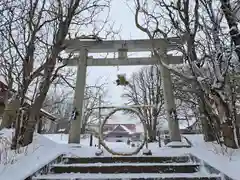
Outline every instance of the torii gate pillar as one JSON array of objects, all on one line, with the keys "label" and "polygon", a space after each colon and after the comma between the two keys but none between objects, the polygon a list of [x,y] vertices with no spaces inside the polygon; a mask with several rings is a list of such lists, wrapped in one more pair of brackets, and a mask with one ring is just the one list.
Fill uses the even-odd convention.
[{"label": "torii gate pillar", "polygon": [[[166,114],[168,122],[168,124],[170,139],[172,141],[181,141],[180,131],[179,126],[178,118],[177,117],[175,100],[173,91],[171,74],[169,69],[166,68],[161,65],[160,68],[162,78],[163,86],[164,102]],[[169,60],[167,58],[166,53],[163,57],[162,61],[166,64],[168,64]]]},{"label": "torii gate pillar", "polygon": [[80,51],[80,58],[78,61],[77,75],[75,91],[74,100],[73,105],[74,103],[74,108],[76,108],[77,116],[76,114],[76,119],[72,120],[71,121],[71,125],[69,135],[68,143],[80,143],[80,139],[81,129],[83,118],[84,98],[84,94],[86,81],[87,65],[87,61],[88,51],[83,46]]}]

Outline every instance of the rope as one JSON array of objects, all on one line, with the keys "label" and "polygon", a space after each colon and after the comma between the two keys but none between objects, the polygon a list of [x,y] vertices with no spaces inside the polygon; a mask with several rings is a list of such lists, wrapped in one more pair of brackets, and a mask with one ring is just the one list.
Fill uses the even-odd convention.
[{"label": "rope", "polygon": [[[124,107],[120,108],[117,108],[111,111],[105,118],[100,127],[99,138],[101,145],[110,153],[114,155],[128,156],[133,155],[134,155],[140,152],[140,151],[144,146],[146,142],[147,144],[147,130],[145,121],[138,111],[132,108]],[[144,131],[144,140],[140,146],[134,151],[129,153],[124,153],[116,152],[109,148],[104,141],[103,134],[103,128],[107,121],[110,117],[112,115],[118,111],[122,111],[120,110],[126,110],[130,111],[134,113],[138,116],[140,120],[143,125]]]}]

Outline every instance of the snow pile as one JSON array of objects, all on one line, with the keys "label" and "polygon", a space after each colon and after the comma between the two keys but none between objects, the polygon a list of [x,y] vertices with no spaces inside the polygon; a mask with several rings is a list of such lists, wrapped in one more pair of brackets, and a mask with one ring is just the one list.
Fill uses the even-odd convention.
[{"label": "snow pile", "polygon": [[52,147],[54,143],[54,145],[57,144],[47,138],[45,138],[36,134],[34,135],[33,142],[31,145],[24,147],[21,148],[17,150],[11,150],[11,147],[12,139],[14,135],[14,130],[12,129],[4,129],[0,131],[0,172],[3,167],[5,168],[8,164],[13,164],[20,158],[24,156],[26,156],[35,152],[38,148],[44,144],[44,146]]},{"label": "snow pile", "polygon": [[171,142],[166,145],[168,147],[181,147],[182,146],[186,147],[187,146],[191,146],[185,141],[181,141],[183,142]]},{"label": "snow pile", "polygon": [[[80,141],[80,145],[72,144],[67,144],[68,142],[68,134],[45,134],[44,136],[58,143],[61,143],[63,147],[64,146],[68,148],[68,156],[92,157],[96,156],[96,152],[99,152],[98,147],[93,146],[96,144],[97,146],[98,142],[98,138],[93,137],[93,145],[91,148],[89,145],[90,140],[89,136],[88,136]],[[172,156],[173,154],[177,156],[188,154],[187,148],[175,149],[174,149],[167,147],[158,148],[158,143],[148,143],[148,148],[144,147],[136,156],[142,156],[144,150],[148,149],[152,151],[153,156]],[[138,147],[133,147],[125,142],[110,142],[106,141],[107,146],[117,152],[132,152]],[[106,157],[112,157],[113,155],[108,152],[104,149],[103,149],[105,158]]]},{"label": "snow pile", "polygon": [[[94,153],[99,152],[98,148],[97,147],[81,146],[83,145],[79,146],[69,144],[65,144],[67,145],[63,145],[65,146],[65,150],[64,155],[65,153],[67,157],[94,157],[97,155]],[[104,152],[104,155],[108,154],[106,153]],[[110,154],[108,152],[109,156]]]},{"label": "snow pile", "polygon": [[11,148],[11,144],[14,133],[15,132],[11,129],[4,129],[0,131],[0,169],[6,165],[9,164],[13,164],[19,156],[21,156],[26,150],[22,148],[17,151],[12,151]]},{"label": "snow pile", "polygon": [[[44,137],[46,137],[51,140],[57,143],[62,144],[66,144],[68,143],[68,139],[69,135],[67,134],[43,134]],[[91,135],[86,134],[88,135],[81,135],[81,144],[85,145],[89,145],[90,144],[90,140],[89,136]],[[93,136],[93,145],[98,144],[98,140],[97,138]]]},{"label": "snow pile", "polygon": [[203,137],[203,135],[183,135],[186,137],[192,142],[193,146],[193,148],[188,148],[190,149],[190,153],[212,166],[221,172],[222,172],[230,177],[234,179],[239,179],[239,172],[238,168],[240,165],[240,149],[233,149],[225,147],[221,147],[221,146],[215,143],[209,142],[204,142]]},{"label": "snow pile", "polygon": [[0,158],[1,156],[0,169],[0,175],[1,179],[8,179],[15,180],[24,179],[38,170],[46,164],[55,159],[64,152],[64,148],[61,148],[61,146],[47,138],[39,134],[35,134],[33,139],[33,143],[25,147],[18,150],[10,150],[13,133],[13,129],[3,129],[0,133],[1,144],[0,147],[1,151]]}]

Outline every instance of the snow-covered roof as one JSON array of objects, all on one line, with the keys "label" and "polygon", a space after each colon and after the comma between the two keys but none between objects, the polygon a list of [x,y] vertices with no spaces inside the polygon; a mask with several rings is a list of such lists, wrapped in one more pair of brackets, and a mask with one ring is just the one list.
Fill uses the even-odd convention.
[{"label": "snow-covered roof", "polygon": [[124,125],[120,125],[124,130],[130,134],[134,133],[133,132],[125,126]]},{"label": "snow-covered roof", "polygon": [[115,127],[114,128],[111,132],[114,132],[119,126],[124,129],[124,130],[130,134],[135,133],[133,132],[125,126],[120,124]]}]

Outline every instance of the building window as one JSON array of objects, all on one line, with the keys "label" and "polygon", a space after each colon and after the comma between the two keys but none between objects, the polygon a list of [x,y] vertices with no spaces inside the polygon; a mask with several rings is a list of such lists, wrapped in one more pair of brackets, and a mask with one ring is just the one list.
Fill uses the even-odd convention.
[{"label": "building window", "polygon": [[115,136],[118,138],[122,138],[122,136],[118,135],[119,136]]}]

